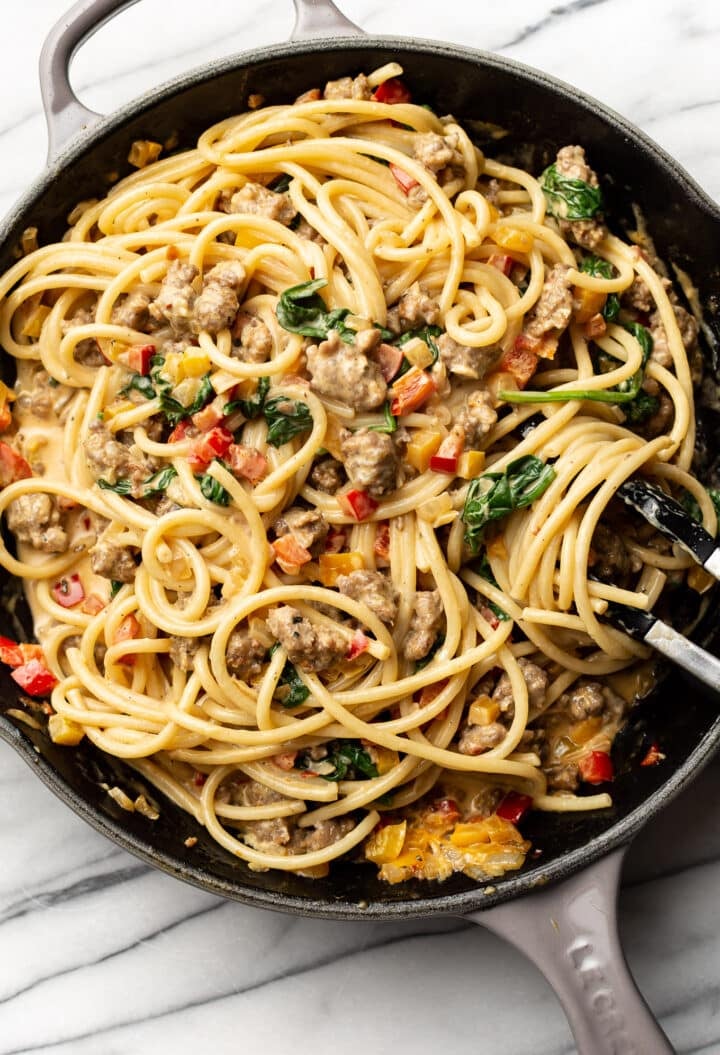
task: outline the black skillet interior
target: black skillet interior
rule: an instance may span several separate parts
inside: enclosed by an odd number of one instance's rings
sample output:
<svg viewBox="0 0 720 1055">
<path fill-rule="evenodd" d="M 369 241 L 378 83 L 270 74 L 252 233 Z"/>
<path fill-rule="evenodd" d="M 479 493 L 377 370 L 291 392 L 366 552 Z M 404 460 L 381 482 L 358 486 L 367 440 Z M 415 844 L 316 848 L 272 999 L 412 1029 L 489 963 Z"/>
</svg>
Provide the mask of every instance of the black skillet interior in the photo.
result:
<svg viewBox="0 0 720 1055">
<path fill-rule="evenodd" d="M 71 151 L 65 164 L 32 194 L 12 220 L 0 259 L 3 272 L 13 261 L 13 248 L 26 224 L 38 225 L 40 244 L 62 237 L 68 210 L 79 200 L 102 195 L 127 170 L 128 144 L 138 137 L 164 141 L 176 133 L 183 148 L 213 122 L 243 109 L 250 93 L 262 92 L 268 103 L 288 102 L 301 92 L 328 79 L 376 67 L 393 58 L 403 65 L 416 102 L 427 102 L 441 114 L 451 113 L 474 132 L 478 144 L 490 155 L 515 159 L 536 173 L 569 141 L 584 144 L 603 181 L 612 226 L 618 232 L 634 222 L 629 203 L 639 201 L 662 257 L 686 270 L 697 284 L 710 326 L 720 338 L 720 215 L 660 150 L 637 136 L 625 122 L 564 86 L 497 58 L 429 44 L 382 40 L 279 47 L 183 79 L 176 90 L 162 89 L 143 103 L 115 116 L 89 146 Z M 0 674 L 0 733 L 36 765 L 41 778 L 91 824 L 154 865 L 220 894 L 283 910 L 344 918 L 357 916 L 382 918 L 477 910 L 566 875 L 630 837 L 645 819 L 694 775 L 720 737 L 716 706 L 697 688 L 669 673 L 658 692 L 636 708 L 614 748 L 618 774 L 613 790 L 614 808 L 597 814 L 533 814 L 523 828 L 535 848 L 522 871 L 483 889 L 460 876 L 440 885 L 413 883 L 389 887 L 376 881 L 371 868 L 350 863 L 335 867 L 327 879 L 310 881 L 285 873 L 254 873 L 225 853 L 189 817 L 160 796 L 161 818 L 154 822 L 121 809 L 103 788 L 117 784 L 127 790 L 143 787 L 135 774 L 121 763 L 102 755 L 85 741 L 76 749 L 57 747 L 45 736 L 4 714 L 17 705 L 17 689 L 4 670 Z M 17 637 L 19 619 L 27 636 L 32 635 L 28 612 L 15 583 L 5 582 L 6 595 L 18 601 L 2 606 L 0 633 Z M 668 759 L 660 766 L 641 768 L 638 763 L 652 739 L 657 739 Z M 704 433 L 711 463 L 718 456 L 718 422 L 714 415 Z M 713 614 L 707 612 L 697 634 L 707 641 Z M 487 122 L 508 130 L 508 136 L 493 141 Z M 714 352 L 707 348 L 708 365 L 715 371 Z M 197 836 L 197 846 L 185 848 L 186 837 Z"/>
</svg>

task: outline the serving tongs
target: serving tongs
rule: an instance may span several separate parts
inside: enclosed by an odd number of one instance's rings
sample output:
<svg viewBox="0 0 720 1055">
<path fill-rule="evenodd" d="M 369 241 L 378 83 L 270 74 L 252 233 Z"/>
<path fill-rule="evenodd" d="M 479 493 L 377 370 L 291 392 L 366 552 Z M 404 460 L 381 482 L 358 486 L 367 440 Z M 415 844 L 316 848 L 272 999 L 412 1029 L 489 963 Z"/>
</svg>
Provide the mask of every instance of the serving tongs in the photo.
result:
<svg viewBox="0 0 720 1055">
<path fill-rule="evenodd" d="M 641 515 L 666 538 L 677 544 L 712 576 L 720 582 L 720 547 L 715 539 L 676 501 L 655 485 L 643 480 L 631 479 L 621 485 L 616 495 Z M 720 693 L 720 660 L 691 641 L 680 632 L 650 612 L 613 602 L 608 605 L 605 617 L 633 638 L 645 642 L 716 691 Z"/>
</svg>

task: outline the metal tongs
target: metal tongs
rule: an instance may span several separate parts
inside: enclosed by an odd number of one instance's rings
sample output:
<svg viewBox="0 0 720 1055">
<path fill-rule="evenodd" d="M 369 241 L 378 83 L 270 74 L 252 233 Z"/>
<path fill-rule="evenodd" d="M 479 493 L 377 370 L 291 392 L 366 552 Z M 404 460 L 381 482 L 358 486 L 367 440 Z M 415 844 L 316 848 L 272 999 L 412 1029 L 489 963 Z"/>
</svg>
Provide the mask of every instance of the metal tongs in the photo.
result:
<svg viewBox="0 0 720 1055">
<path fill-rule="evenodd" d="M 616 495 L 639 513 L 665 537 L 677 544 L 711 575 L 720 582 L 720 547 L 715 539 L 687 513 L 683 507 L 658 487 L 643 480 L 631 479 L 622 484 Z M 691 641 L 681 633 L 649 612 L 616 603 L 610 603 L 605 614 L 608 619 L 632 637 L 645 642 L 716 691 L 720 693 L 720 660 Z"/>
</svg>

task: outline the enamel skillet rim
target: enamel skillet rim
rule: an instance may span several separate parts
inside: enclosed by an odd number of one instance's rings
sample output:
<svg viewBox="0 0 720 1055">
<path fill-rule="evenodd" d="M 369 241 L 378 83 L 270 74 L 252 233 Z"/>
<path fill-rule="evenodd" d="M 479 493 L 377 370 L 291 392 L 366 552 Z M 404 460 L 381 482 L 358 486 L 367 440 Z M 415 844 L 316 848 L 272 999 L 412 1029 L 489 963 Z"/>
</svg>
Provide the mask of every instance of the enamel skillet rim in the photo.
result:
<svg viewBox="0 0 720 1055">
<path fill-rule="evenodd" d="M 499 886 L 478 887 L 457 893 L 442 894 L 442 884 L 437 884 L 438 895 L 393 901 L 353 902 L 339 899 L 304 897 L 245 886 L 240 870 L 232 883 L 199 866 L 157 849 L 150 841 L 130 832 L 71 788 L 21 729 L 0 713 L 0 736 L 28 762 L 46 786 L 93 828 L 147 864 L 209 892 L 258 907 L 305 916 L 345 920 L 372 919 L 376 921 L 419 918 L 434 915 L 461 915 L 489 908 L 566 878 L 631 840 L 642 826 L 685 788 L 709 760 L 720 742 L 720 716 L 704 734 L 687 757 L 643 803 L 581 846 L 527 872 L 504 878 Z M 250 69 L 263 61 L 303 57 L 330 51 L 376 51 L 385 59 L 399 49 L 419 55 L 432 54 L 450 62 L 455 58 L 509 74 L 534 86 L 541 86 L 573 103 L 581 119 L 583 108 L 600 117 L 629 146 L 636 145 L 714 222 L 720 226 L 720 208 L 672 157 L 627 120 L 599 102 L 556 79 L 514 61 L 476 50 L 449 44 L 405 38 L 344 37 L 326 41 L 299 42 L 258 49 L 215 62 L 181 76 L 137 98 L 74 137 L 14 207 L 0 229 L 0 242 L 5 243 L 9 234 L 30 212 L 56 177 L 74 164 L 112 131 L 179 92 L 234 70 Z"/>
</svg>

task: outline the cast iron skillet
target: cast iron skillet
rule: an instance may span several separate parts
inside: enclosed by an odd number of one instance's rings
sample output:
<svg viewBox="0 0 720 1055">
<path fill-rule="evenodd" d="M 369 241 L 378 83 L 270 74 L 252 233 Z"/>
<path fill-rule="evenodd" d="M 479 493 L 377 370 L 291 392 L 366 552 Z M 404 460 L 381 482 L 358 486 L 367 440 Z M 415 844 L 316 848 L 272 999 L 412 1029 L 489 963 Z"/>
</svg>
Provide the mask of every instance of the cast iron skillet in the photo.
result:
<svg viewBox="0 0 720 1055">
<path fill-rule="evenodd" d="M 587 1055 L 652 1055 L 673 1050 L 635 989 L 618 942 L 615 907 L 622 856 L 635 833 L 694 777 L 720 741 L 720 722 L 714 704 L 671 674 L 652 699 L 637 707 L 614 749 L 617 770 L 612 809 L 600 813 L 532 816 L 524 829 L 536 849 L 523 870 L 483 888 L 460 876 L 439 885 L 417 882 L 391 887 L 379 883 L 366 866 L 339 865 L 327 879 L 311 881 L 288 874 L 255 874 L 225 853 L 182 812 L 165 800 L 157 823 L 119 808 L 100 785 L 140 786 L 133 772 L 84 743 L 74 750 L 54 746 L 44 732 L 28 728 L 4 713 L 17 705 L 17 685 L 0 672 L 0 734 L 60 798 L 98 830 L 149 864 L 212 892 L 265 908 L 325 918 L 386 920 L 439 914 L 458 915 L 496 931 L 525 951 L 547 976 L 565 1007 L 581 1052 Z M 416 100 L 427 100 L 441 113 L 451 112 L 474 131 L 482 147 L 486 121 L 508 128 L 511 135 L 488 149 L 517 156 L 536 172 L 565 143 L 581 142 L 601 172 L 614 227 L 631 221 L 627 202 L 639 199 L 662 256 L 686 269 L 697 285 L 712 328 L 720 311 L 720 274 L 716 263 L 720 234 L 720 210 L 670 157 L 617 114 L 549 76 L 493 55 L 426 41 L 366 37 L 327 0 L 295 0 L 297 20 L 292 42 L 214 63 L 149 93 L 105 119 L 82 106 L 70 87 L 67 70 L 74 51 L 98 26 L 134 0 L 81 0 L 52 30 L 41 57 L 41 82 L 49 129 L 50 152 L 47 170 L 10 214 L 0 233 L 0 269 L 10 266 L 20 234 L 28 224 L 38 225 L 41 244 L 61 237 L 69 209 L 81 199 L 100 195 L 127 170 L 128 144 L 137 137 L 163 141 L 176 132 L 183 147 L 214 121 L 243 109 L 249 93 L 261 92 L 269 103 L 287 102 L 309 87 L 395 59 L 404 66 Z M 32 633 L 29 615 L 14 583 L 6 581 L 0 634 Z M 660 766 L 641 768 L 637 764 L 655 735 L 668 759 Z M 717 421 L 706 438 L 711 459 L 717 456 Z M 190 851 L 183 846 L 188 834 L 199 839 Z"/>
</svg>

